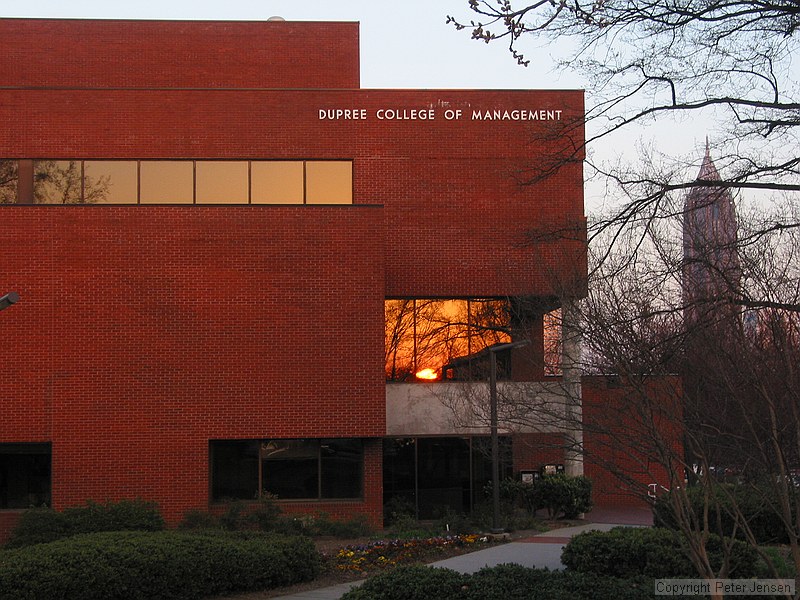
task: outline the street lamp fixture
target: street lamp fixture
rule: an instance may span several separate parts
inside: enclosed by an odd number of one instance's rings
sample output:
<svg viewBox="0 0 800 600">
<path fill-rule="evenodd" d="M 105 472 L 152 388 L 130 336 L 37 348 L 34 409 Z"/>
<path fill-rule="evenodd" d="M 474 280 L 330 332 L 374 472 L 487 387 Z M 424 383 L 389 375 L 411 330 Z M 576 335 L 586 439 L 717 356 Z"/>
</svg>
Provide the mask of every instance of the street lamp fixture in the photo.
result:
<svg viewBox="0 0 800 600">
<path fill-rule="evenodd" d="M 14 292 L 9 292 L 0 298 L 0 310 L 3 310 L 9 307 L 19 301 L 19 297 L 18 293 Z"/>
<path fill-rule="evenodd" d="M 500 526 L 499 509 L 500 503 L 499 458 L 498 412 L 497 401 L 497 372 L 496 353 L 502 351 L 521 347 L 530 344 L 530 340 L 522 340 L 489 347 L 490 365 L 490 422 L 492 465 L 492 504 L 493 508 L 492 525 L 492 534 L 503 533 L 504 529 Z"/>
</svg>

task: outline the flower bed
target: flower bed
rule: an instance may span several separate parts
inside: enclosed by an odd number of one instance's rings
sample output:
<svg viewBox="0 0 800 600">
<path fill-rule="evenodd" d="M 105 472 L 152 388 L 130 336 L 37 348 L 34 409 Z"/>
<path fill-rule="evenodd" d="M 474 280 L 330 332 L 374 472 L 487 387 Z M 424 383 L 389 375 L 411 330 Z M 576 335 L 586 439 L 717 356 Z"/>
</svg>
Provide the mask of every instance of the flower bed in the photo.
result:
<svg viewBox="0 0 800 600">
<path fill-rule="evenodd" d="M 491 539 L 485 536 L 472 534 L 405 540 L 382 540 L 360 545 L 351 545 L 343 547 L 334 555 L 327 557 L 330 568 L 342 572 L 364 573 L 404 564 L 425 563 L 457 554 L 477 550 L 476 546 L 491 543 Z"/>
</svg>

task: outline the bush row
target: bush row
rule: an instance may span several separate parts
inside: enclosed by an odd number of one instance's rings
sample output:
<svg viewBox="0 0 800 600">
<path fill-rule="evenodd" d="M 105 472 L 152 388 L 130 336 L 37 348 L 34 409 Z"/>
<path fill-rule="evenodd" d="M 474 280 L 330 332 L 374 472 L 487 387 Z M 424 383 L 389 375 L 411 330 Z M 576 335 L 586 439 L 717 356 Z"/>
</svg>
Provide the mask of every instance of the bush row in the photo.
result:
<svg viewBox="0 0 800 600">
<path fill-rule="evenodd" d="M 654 578 L 695 578 L 699 575 L 691 561 L 684 541 L 678 532 L 661 528 L 641 528 L 619 527 L 607 532 L 597 531 L 584 532 L 572 538 L 562 553 L 562 562 L 568 569 L 589 574 L 593 573 L 625 578 L 643 576 Z M 727 540 L 725 544 L 730 544 L 729 577 L 746 578 L 757 576 L 758 555 L 753 548 L 738 540 Z M 711 535 L 705 547 L 712 567 L 718 573 L 724 561 L 723 538 Z"/>
<path fill-rule="evenodd" d="M 567 571 L 551 571 L 508 565 L 485 569 L 473 575 L 461 575 L 453 571 L 419 566 L 398 569 L 369 578 L 363 585 L 344 596 L 342 600 L 428 600 L 431 596 L 459 600 L 474 600 L 486 598 L 521 599 L 589 599 L 596 600 L 653 598 L 655 579 L 699 578 L 679 533 L 665 529 L 620 527 L 607 532 L 593 531 L 574 536 L 561 555 Z M 737 540 L 727 540 L 730 545 L 730 569 L 727 577 L 743 579 L 766 575 L 758 570 L 758 557 L 754 549 Z M 708 541 L 707 550 L 713 567 L 719 571 L 723 560 L 723 540 L 713 535 Z"/>
<path fill-rule="evenodd" d="M 160 531 L 156 532 L 107 532 L 78 535 L 46 544 L 5 551 L 0 556 L 0 600 L 40 600 L 44 598 L 61 598 L 73 600 L 124 600 L 195 599 L 218 594 L 268 589 L 310 580 L 318 575 L 321 561 L 311 541 L 305 538 L 268 535 L 255 532 L 247 533 L 214 532 L 194 533 Z"/>
<path fill-rule="evenodd" d="M 45 543 L 84 533 L 108 531 L 160 531 L 166 527 L 155 503 L 138 500 L 121 500 L 114 502 L 97 503 L 90 501 L 84 506 L 65 509 L 62 513 L 46 507 L 30 509 L 24 512 L 6 544 L 6 548 L 18 548 L 34 544 Z M 233 531 L 250 531 L 254 530 L 292 535 L 321 535 L 337 537 L 362 537 L 372 532 L 365 515 L 357 515 L 348 520 L 335 520 L 325 513 L 295 517 L 284 515 L 273 497 L 265 497 L 255 505 L 239 501 L 230 502 L 219 516 L 206 511 L 196 510 L 187 512 L 179 528 L 185 530 L 223 529 Z"/>
<path fill-rule="evenodd" d="M 768 506 L 764 499 L 775 497 L 765 486 L 720 484 L 712 489 L 711 498 L 708 508 L 709 525 L 715 529 L 715 533 L 729 537 L 734 536 L 744 539 L 741 527 L 737 527 L 734 515 L 739 514 L 747 521 L 758 544 L 788 543 L 788 537 L 785 525 L 775 509 Z M 697 486 L 674 492 L 669 492 L 659 497 L 654 507 L 654 526 L 678 529 L 678 522 L 672 508 L 672 493 L 686 493 L 696 519 L 699 523 L 706 503 L 703 487 Z"/>
<path fill-rule="evenodd" d="M 314 515 L 306 514 L 298 516 L 285 515 L 273 497 L 266 496 L 256 504 L 239 501 L 229 502 L 222 514 L 216 515 L 200 510 L 188 511 L 178 527 L 183 530 L 223 529 L 233 531 L 243 531 L 254 530 L 291 535 L 328 536 L 343 538 L 351 538 L 365 536 L 373 532 L 365 515 L 356 515 L 347 520 L 332 519 L 326 512 L 319 512 Z"/>
<path fill-rule="evenodd" d="M 164 521 L 155 503 L 138 500 L 121 500 L 116 502 L 97 503 L 89 501 L 85 506 L 69 508 L 61 512 L 46 507 L 29 509 L 23 513 L 19 522 L 12 533 L 5 547 L 14 548 L 49 542 L 79 534 L 107 531 L 158 531 L 164 529 Z"/>
<path fill-rule="evenodd" d="M 451 570 L 421 566 L 400 567 L 370 578 L 363 584 L 342 596 L 342 600 L 429 600 L 433 598 L 446 598 L 450 600 L 484 600 L 488 598 L 500 598 L 507 600 L 630 600 L 652 599 L 654 591 L 654 581 L 646 578 L 622 579 L 570 571 L 550 571 L 507 564 L 480 570 L 472 575 L 463 575 Z"/>
</svg>

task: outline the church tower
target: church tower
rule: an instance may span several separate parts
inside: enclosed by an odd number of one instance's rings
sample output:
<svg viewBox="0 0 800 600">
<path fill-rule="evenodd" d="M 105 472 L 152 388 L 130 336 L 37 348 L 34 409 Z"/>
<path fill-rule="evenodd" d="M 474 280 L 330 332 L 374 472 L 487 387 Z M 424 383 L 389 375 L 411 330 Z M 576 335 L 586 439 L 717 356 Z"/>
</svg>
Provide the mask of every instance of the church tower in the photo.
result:
<svg viewBox="0 0 800 600">
<path fill-rule="evenodd" d="M 711 158 L 707 140 L 705 154 L 694 186 L 686 196 L 684 207 L 683 238 L 683 254 L 684 258 L 682 280 L 685 319 L 687 327 L 693 327 L 701 323 L 709 324 L 723 319 L 737 309 L 728 301 L 740 291 L 741 268 L 737 248 L 737 227 L 734 201 L 729 188 L 721 185 L 722 180 Z"/>
</svg>

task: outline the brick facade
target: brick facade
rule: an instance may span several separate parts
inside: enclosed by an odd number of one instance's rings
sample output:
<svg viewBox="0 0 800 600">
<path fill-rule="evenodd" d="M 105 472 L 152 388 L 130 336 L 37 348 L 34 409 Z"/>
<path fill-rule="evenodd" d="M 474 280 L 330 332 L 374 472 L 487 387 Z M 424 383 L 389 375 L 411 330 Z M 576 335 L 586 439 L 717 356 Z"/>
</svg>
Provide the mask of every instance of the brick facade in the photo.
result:
<svg viewBox="0 0 800 600">
<path fill-rule="evenodd" d="M 359 88 L 359 36 L 357 23 L 237 22 L 171 21 L 0 19 L 0 51 L 5 58 L 0 67 L 0 79 L 7 85 L 48 88 L 169 88 L 221 88 Z"/>
<path fill-rule="evenodd" d="M 634 382 L 623 382 L 613 377 L 586 377 L 582 386 L 585 456 L 585 473 L 593 481 L 593 493 L 595 504 L 606 507 L 642 506 L 649 503 L 648 492 L 661 493 L 676 482 L 683 484 L 682 466 L 675 464 L 671 474 L 664 465 L 680 455 L 683 437 L 682 412 L 682 382 L 679 376 L 647 378 Z"/>
<path fill-rule="evenodd" d="M 246 23 L 1 20 L 0 160 L 32 159 L 352 160 L 353 205 L 331 206 L 240 205 L 118 206 L 0 205 L 0 236 L 6 245 L 0 290 L 17 290 L 22 300 L 0 317 L 9 352 L 0 364 L 0 443 L 52 442 L 52 504 L 59 509 L 87 501 L 134 497 L 157 500 L 170 524 L 187 510 L 209 507 L 209 444 L 211 440 L 344 437 L 364 439 L 364 483 L 361 501 L 293 502 L 286 510 L 323 510 L 337 517 L 360 511 L 379 523 L 382 504 L 381 439 L 386 433 L 383 321 L 385 297 L 448 298 L 526 296 L 553 298 L 564 288 L 585 288 L 586 258 L 581 155 L 569 154 L 583 143 L 583 94 L 577 91 L 358 90 L 358 27 L 351 23 Z M 567 156 L 566 164 L 548 177 L 525 186 L 531 164 L 543 166 Z M 358 118 L 328 118 L 327 110 L 357 111 Z M 0 511 L 0 537 L 15 513 Z"/>
</svg>

